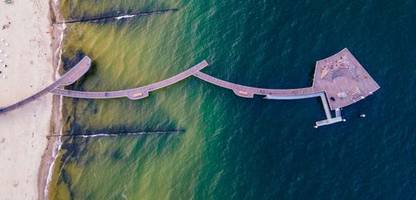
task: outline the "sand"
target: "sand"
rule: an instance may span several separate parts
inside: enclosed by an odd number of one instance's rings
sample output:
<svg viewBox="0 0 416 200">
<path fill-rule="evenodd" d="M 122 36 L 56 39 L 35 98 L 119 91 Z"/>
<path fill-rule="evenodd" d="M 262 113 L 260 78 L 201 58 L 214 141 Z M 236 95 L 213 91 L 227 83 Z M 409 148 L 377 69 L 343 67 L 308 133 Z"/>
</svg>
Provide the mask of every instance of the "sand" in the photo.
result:
<svg viewBox="0 0 416 200">
<path fill-rule="evenodd" d="M 32 94 L 53 81 L 54 73 L 52 62 L 52 57 L 49 12 L 49 2 L 45 0 L 13 0 L 13 4 L 6 4 L 4 0 L 0 0 L 0 7 L 0 101 L 0 106 L 8 105 Z M 52 95 L 49 94 L 31 103 L 11 112 L 0 115 L 0 200 L 39 199 L 39 190 L 38 175 L 41 164 L 41 160 L 48 142 L 46 136 L 50 133 L 52 109 Z M 47 179 L 42 175 L 39 179 Z"/>
</svg>

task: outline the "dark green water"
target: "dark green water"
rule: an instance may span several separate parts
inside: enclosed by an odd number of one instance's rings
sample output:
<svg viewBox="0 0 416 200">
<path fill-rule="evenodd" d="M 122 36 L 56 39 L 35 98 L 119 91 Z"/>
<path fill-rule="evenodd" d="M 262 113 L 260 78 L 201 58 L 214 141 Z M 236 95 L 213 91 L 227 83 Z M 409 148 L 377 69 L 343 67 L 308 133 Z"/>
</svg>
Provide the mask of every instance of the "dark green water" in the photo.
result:
<svg viewBox="0 0 416 200">
<path fill-rule="evenodd" d="M 315 61 L 330 56 L 347 46 L 383 88 L 371 97 L 345 109 L 343 113 L 348 122 L 313 130 L 314 122 L 325 117 L 318 99 L 292 101 L 274 101 L 259 99 L 245 99 L 234 96 L 232 92 L 208 84 L 193 78 L 151 94 L 149 98 L 140 101 L 118 100 L 94 101 L 65 99 L 64 108 L 65 134 L 103 132 L 120 133 L 147 130 L 185 129 L 185 133 L 134 137 L 66 139 L 57 162 L 49 195 L 51 199 L 413 199 L 416 195 L 416 104 L 416 95 L 414 89 L 416 85 L 416 2 L 411 0 L 347 1 L 251 1 L 195 1 L 73 0 L 62 0 L 62 11 L 67 19 L 109 14 L 119 11 L 145 11 L 166 8 L 179 8 L 178 12 L 98 24 L 88 23 L 68 25 L 63 56 L 67 67 L 74 63 L 77 54 L 84 53 L 94 60 L 93 70 L 73 87 L 77 89 L 101 91 L 131 88 L 161 80 L 184 70 L 204 59 L 212 64 L 203 72 L 237 83 L 272 88 L 291 88 L 310 86 Z M 357 117 L 365 112 L 367 119 Z"/>
</svg>

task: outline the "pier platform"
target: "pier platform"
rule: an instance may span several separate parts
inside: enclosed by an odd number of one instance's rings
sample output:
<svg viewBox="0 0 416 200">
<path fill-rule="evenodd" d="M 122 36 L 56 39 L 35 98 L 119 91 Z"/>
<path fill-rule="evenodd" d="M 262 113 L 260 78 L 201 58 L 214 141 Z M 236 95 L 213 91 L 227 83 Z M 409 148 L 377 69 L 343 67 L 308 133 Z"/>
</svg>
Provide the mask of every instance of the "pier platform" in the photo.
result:
<svg viewBox="0 0 416 200">
<path fill-rule="evenodd" d="M 316 90 L 324 91 L 328 99 L 331 110 L 339 109 L 348 106 L 361 100 L 372 94 L 380 88 L 380 87 L 347 48 L 342 50 L 342 51 L 330 57 L 317 61 L 314 76 L 312 87 Z"/>
<path fill-rule="evenodd" d="M 142 99 L 149 96 L 150 92 L 172 85 L 191 76 L 194 76 L 202 80 L 226 89 L 232 90 L 235 95 L 245 98 L 252 98 L 256 95 L 262 96 L 266 99 L 275 100 L 289 100 L 313 98 L 320 97 L 325 114 L 326 119 L 317 121 L 315 127 L 323 126 L 345 121 L 341 115 L 341 109 L 364 99 L 379 89 L 380 87 L 347 48 L 330 57 L 317 61 L 314 74 L 312 86 L 303 88 L 289 89 L 278 89 L 262 88 L 242 85 L 222 80 L 199 71 L 208 66 L 208 62 L 205 60 L 186 70 L 174 76 L 148 85 L 130 89 L 114 91 L 83 91 L 67 90 L 64 87 L 74 83 L 90 69 L 91 59 L 87 57 L 83 58 L 78 64 L 56 81 L 37 93 L 10 106 L 0 108 L 0 114 L 17 108 L 24 105 L 49 92 L 58 95 L 67 97 L 89 99 L 109 99 L 126 97 L 132 100 Z M 335 111 L 335 117 L 332 116 L 332 111 Z"/>
<path fill-rule="evenodd" d="M 252 98 L 256 95 L 264 96 L 265 99 L 278 100 L 290 100 L 312 98 L 320 97 L 321 99 L 326 118 L 325 120 L 317 121 L 315 127 L 323 126 L 345 121 L 341 115 L 341 109 L 352 104 L 364 99 L 379 89 L 380 87 L 347 48 L 343 50 L 330 57 L 317 61 L 313 79 L 313 83 L 311 87 L 292 89 L 276 89 L 260 88 L 241 85 L 216 78 L 202 72 L 195 73 L 194 76 L 202 80 L 218 86 L 224 88 L 232 90 L 235 95 L 246 98 Z M 335 111 L 335 117 L 333 117 L 331 111 Z"/>
</svg>

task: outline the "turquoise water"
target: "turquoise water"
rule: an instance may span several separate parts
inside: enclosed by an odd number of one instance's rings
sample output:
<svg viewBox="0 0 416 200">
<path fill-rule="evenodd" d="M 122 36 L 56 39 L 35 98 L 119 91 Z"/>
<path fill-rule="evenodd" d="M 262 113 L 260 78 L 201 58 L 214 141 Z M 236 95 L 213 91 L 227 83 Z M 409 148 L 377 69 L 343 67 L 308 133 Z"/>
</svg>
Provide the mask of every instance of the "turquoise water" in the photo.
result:
<svg viewBox="0 0 416 200">
<path fill-rule="evenodd" d="M 61 10 L 67 19 L 113 14 L 117 12 L 144 11 L 168 8 L 179 8 L 178 12 L 103 23 L 70 24 L 64 42 L 64 60 L 67 68 L 83 53 L 94 59 L 92 71 L 72 88 L 82 90 L 112 90 L 136 87 L 164 79 L 182 71 L 204 59 L 211 64 L 204 72 L 232 82 L 262 87 L 285 88 L 305 87 L 311 85 L 315 61 L 330 56 L 347 46 L 380 85 L 382 89 L 369 98 L 345 109 L 343 113 L 348 122 L 313 130 L 314 122 L 325 117 L 318 99 L 292 101 L 272 101 L 259 98 L 245 99 L 234 96 L 231 92 L 193 78 L 153 93 L 149 98 L 139 101 L 119 100 L 93 101 L 65 99 L 64 108 L 65 134 L 108 132 L 119 133 L 153 130 L 186 129 L 184 133 L 133 137 L 66 139 L 56 166 L 49 196 L 53 199 L 412 199 L 415 195 L 416 158 L 415 108 L 416 42 L 416 3 L 412 1 L 295 1 L 162 1 L 81 1 L 67 0 L 62 2 Z M 359 118 L 360 113 L 368 115 L 365 119 Z"/>
</svg>

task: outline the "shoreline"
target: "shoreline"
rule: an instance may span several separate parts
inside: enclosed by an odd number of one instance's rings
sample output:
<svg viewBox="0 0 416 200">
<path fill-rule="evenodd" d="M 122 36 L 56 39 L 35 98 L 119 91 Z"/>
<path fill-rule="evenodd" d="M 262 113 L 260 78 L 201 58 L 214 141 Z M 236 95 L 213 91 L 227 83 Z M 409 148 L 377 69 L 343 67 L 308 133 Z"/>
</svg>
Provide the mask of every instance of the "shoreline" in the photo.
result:
<svg viewBox="0 0 416 200">
<path fill-rule="evenodd" d="M 38 178 L 38 199 L 48 199 L 49 191 L 49 185 L 52 178 L 55 162 L 59 152 L 62 143 L 60 137 L 54 138 L 48 138 L 47 146 L 44 153 L 42 157 L 41 164 L 39 169 Z M 59 70 L 62 69 L 62 64 L 61 60 L 62 50 L 61 46 L 63 41 L 64 36 L 64 32 L 66 27 L 65 23 L 63 24 L 55 24 L 56 20 L 61 18 L 59 11 L 59 0 L 49 0 L 49 17 L 50 25 L 52 30 L 51 35 L 52 66 L 54 70 L 53 74 L 55 80 L 60 77 Z M 61 96 L 57 96 L 53 95 L 52 104 L 52 111 L 50 129 L 50 134 L 62 134 L 62 126 L 61 122 L 62 116 L 62 103 L 63 99 Z"/>
<path fill-rule="evenodd" d="M 2 94 L 0 105 L 9 105 L 36 92 L 54 80 L 58 71 L 54 68 L 56 60 L 55 51 L 56 47 L 55 30 L 53 30 L 53 17 L 49 1 L 29 1 L 0 2 L 0 36 L 1 40 L 0 49 L 0 94 Z M 0 159 L 0 168 L 3 172 L 0 176 L 0 193 L 2 199 L 47 199 L 42 191 L 46 181 L 45 170 L 50 164 L 52 160 L 54 142 L 46 137 L 60 125 L 58 120 L 59 105 L 53 96 L 48 94 L 16 110 L 0 115 Z"/>
</svg>

